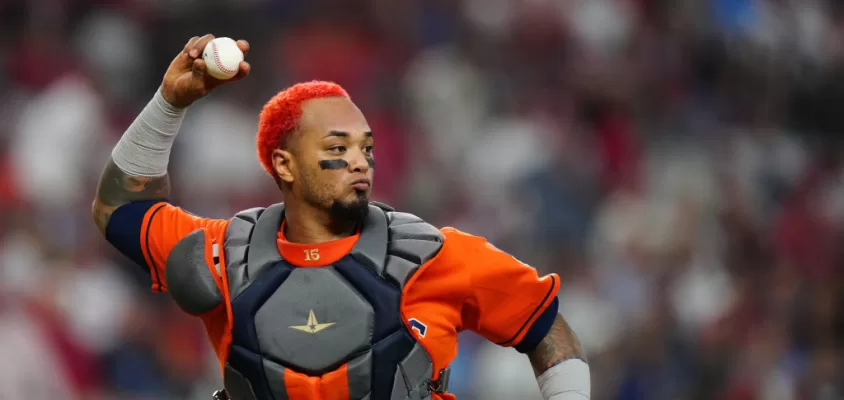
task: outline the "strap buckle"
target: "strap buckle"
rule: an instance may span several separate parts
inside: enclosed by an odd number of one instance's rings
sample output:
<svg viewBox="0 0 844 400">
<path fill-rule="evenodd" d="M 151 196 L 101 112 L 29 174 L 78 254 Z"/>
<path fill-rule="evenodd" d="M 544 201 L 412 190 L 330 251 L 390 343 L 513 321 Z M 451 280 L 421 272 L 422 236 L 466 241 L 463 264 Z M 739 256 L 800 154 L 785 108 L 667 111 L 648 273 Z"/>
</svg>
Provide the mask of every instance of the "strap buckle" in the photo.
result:
<svg viewBox="0 0 844 400">
<path fill-rule="evenodd" d="M 450 375 L 450 368 L 445 368 L 440 370 L 439 375 L 437 379 L 430 382 L 428 386 L 431 392 L 438 393 L 443 393 L 447 392 L 449 383 Z"/>
<path fill-rule="evenodd" d="M 213 396 L 213 400 L 231 400 L 226 391 L 224 389 L 222 390 L 218 390 L 214 392 Z"/>
</svg>

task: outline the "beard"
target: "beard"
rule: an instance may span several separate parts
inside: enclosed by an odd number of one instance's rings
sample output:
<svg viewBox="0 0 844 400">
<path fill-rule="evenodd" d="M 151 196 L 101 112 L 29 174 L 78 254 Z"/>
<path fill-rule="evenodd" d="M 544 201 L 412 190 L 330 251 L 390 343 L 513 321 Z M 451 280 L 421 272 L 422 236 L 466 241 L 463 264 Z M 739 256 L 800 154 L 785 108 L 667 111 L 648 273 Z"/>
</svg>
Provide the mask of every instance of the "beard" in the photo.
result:
<svg viewBox="0 0 844 400">
<path fill-rule="evenodd" d="M 366 218 L 369 212 L 369 202 L 365 192 L 357 192 L 354 200 L 349 201 L 337 200 L 333 201 L 328 210 L 334 225 L 337 229 L 344 230 L 351 226 L 357 226 Z"/>
<path fill-rule="evenodd" d="M 345 233 L 354 228 L 359 226 L 369 213 L 369 197 L 367 193 L 362 191 L 355 191 L 355 196 L 337 198 L 334 194 L 336 189 L 330 184 L 321 181 L 317 172 L 313 171 L 303 171 L 304 173 L 300 180 L 301 184 L 301 191 L 303 200 L 312 206 L 325 211 L 330 220 L 330 230 L 336 233 Z"/>
</svg>

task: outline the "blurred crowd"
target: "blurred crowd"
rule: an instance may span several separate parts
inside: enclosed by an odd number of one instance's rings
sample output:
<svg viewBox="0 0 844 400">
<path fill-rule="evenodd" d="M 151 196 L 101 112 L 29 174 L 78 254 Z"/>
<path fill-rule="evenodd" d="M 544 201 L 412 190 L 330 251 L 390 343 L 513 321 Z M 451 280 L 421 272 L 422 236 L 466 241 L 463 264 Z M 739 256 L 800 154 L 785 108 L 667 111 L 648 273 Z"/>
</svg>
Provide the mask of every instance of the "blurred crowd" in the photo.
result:
<svg viewBox="0 0 844 400">
<path fill-rule="evenodd" d="M 343 84 L 366 115 L 377 137 L 375 198 L 434 222 L 480 235 L 543 272 L 562 276 L 561 311 L 579 336 L 589 356 L 594 400 L 678 399 L 775 400 L 844 398 L 844 279 L 844 145 L 844 78 L 844 5 L 831 0 L 361 0 L 0 0 L 0 355 L 0 400 L 207 399 L 220 384 L 219 370 L 199 322 L 178 310 L 166 295 L 150 293 L 150 277 L 106 244 L 91 221 L 90 206 L 100 172 L 119 136 L 154 93 L 167 65 L 191 36 L 209 33 L 251 41 L 252 76 L 191 106 L 171 159 L 175 203 L 199 215 L 226 219 L 237 210 L 279 201 L 277 190 L 256 161 L 254 139 L 260 107 L 274 93 L 298 81 L 323 78 Z M 527 358 L 465 333 L 454 366 L 451 390 L 465 400 L 540 399 Z"/>
</svg>

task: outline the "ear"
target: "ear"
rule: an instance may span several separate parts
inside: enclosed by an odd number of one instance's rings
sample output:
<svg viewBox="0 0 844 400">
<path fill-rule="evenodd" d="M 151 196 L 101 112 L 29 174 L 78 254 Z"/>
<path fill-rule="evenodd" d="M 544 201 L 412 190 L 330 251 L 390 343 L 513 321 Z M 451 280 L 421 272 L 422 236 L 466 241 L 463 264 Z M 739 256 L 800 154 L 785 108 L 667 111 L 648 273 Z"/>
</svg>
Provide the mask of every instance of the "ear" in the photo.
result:
<svg viewBox="0 0 844 400">
<path fill-rule="evenodd" d="M 291 153 L 288 151 L 280 149 L 275 149 L 272 153 L 272 165 L 280 181 L 290 183 L 294 182 L 295 170 L 295 161 Z"/>
</svg>

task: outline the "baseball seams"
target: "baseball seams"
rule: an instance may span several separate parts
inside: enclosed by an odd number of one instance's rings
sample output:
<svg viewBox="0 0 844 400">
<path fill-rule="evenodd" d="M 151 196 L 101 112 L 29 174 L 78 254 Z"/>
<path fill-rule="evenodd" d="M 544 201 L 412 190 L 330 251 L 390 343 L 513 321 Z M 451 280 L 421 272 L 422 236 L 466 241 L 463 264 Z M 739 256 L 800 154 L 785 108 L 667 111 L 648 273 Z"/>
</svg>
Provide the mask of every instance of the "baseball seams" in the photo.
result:
<svg viewBox="0 0 844 400">
<path fill-rule="evenodd" d="M 218 53 L 216 44 L 212 41 L 211 43 L 212 47 L 212 51 L 215 63 L 218 68 L 222 71 L 226 73 L 235 73 L 238 71 L 235 69 L 230 69 L 225 67 L 221 61 Z"/>
</svg>

